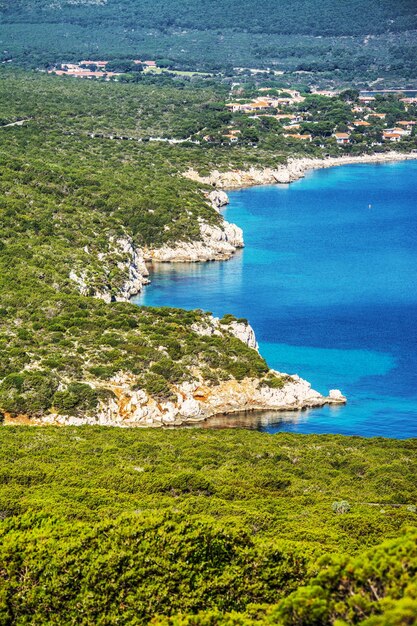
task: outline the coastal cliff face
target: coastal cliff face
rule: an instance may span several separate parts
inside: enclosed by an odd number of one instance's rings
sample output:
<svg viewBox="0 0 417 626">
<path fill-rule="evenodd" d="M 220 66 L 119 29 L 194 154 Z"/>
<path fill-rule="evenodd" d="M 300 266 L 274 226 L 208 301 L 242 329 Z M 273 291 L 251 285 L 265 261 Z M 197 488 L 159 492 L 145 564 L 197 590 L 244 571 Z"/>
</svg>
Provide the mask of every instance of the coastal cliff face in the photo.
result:
<svg viewBox="0 0 417 626">
<path fill-rule="evenodd" d="M 93 253 L 86 248 L 84 252 L 90 262 L 84 269 L 71 269 L 69 276 L 70 280 L 77 284 L 79 292 L 83 295 L 100 298 L 106 302 L 117 301 L 127 301 L 141 290 L 144 285 L 149 283 L 148 277 L 149 272 L 146 266 L 144 254 L 140 248 L 135 247 L 130 237 L 126 236 L 118 239 L 109 238 L 108 253 L 98 253 L 93 259 Z M 93 261 L 100 267 L 99 273 L 92 271 Z M 118 279 L 114 278 L 114 265 L 117 265 Z"/>
<path fill-rule="evenodd" d="M 181 242 L 172 246 L 163 246 L 157 249 L 146 250 L 146 255 L 151 261 L 166 262 L 201 262 L 219 260 L 227 260 L 235 253 L 237 249 L 244 246 L 242 230 L 237 226 L 224 221 L 221 227 L 217 226 L 212 226 L 202 222 L 200 226 L 201 241 Z"/>
<path fill-rule="evenodd" d="M 82 268 L 74 268 L 70 271 L 69 278 L 75 284 L 82 295 L 97 297 L 107 302 L 118 301 L 126 301 L 140 292 L 143 286 L 149 283 L 146 262 L 203 262 L 228 259 L 240 248 L 244 247 L 242 228 L 223 220 L 219 226 L 209 224 L 200 219 L 200 239 L 193 241 L 182 241 L 175 244 L 165 245 L 158 248 L 138 248 L 128 235 L 117 239 L 109 238 L 108 251 L 94 255 L 85 247 L 86 265 Z M 225 192 L 216 190 L 206 195 L 211 206 L 217 211 L 230 202 Z M 114 267 L 116 263 L 119 276 L 114 279 Z M 100 268 L 92 271 L 93 264 Z"/>
</svg>

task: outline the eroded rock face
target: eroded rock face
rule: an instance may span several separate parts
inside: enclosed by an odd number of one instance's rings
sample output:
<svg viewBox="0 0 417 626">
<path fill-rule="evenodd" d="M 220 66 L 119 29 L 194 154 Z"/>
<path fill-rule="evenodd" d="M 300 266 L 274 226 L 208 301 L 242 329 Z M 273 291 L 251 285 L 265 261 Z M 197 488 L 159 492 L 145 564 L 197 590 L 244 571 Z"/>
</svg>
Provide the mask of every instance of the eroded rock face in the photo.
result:
<svg viewBox="0 0 417 626">
<path fill-rule="evenodd" d="M 110 239 L 108 252 L 98 254 L 94 261 L 99 261 L 101 268 L 98 275 L 88 268 L 93 265 L 92 260 L 88 263 L 89 248 L 84 250 L 87 257 L 85 269 L 71 269 L 69 277 L 76 285 L 81 294 L 100 298 L 107 302 L 116 301 L 127 301 L 134 295 L 140 292 L 143 286 L 149 283 L 146 261 L 171 262 L 202 262 L 218 260 L 227 260 L 240 248 L 244 246 L 242 229 L 235 225 L 223 220 L 220 226 L 211 225 L 204 222 L 200 223 L 201 240 L 162 246 L 158 248 L 145 250 L 135 246 L 129 236 L 115 240 Z M 115 259 L 122 278 L 119 285 L 112 284 L 110 277 L 111 270 Z"/>
<path fill-rule="evenodd" d="M 101 265 L 100 285 L 97 285 L 97 277 L 91 274 L 88 266 L 83 270 L 77 272 L 74 268 L 70 271 L 69 278 L 76 283 L 81 294 L 100 298 L 107 302 L 116 301 L 126 301 L 139 292 L 145 284 L 149 283 L 148 277 L 149 273 L 142 250 L 134 246 L 131 238 L 126 236 L 117 240 L 110 238 L 108 253 L 98 253 L 98 259 Z M 110 273 L 115 259 L 117 262 L 117 266 L 123 278 L 118 287 L 111 284 Z M 88 248 L 84 250 L 89 255 Z"/>
<path fill-rule="evenodd" d="M 229 204 L 229 199 L 227 195 L 224 191 L 218 190 L 214 190 L 208 194 L 208 198 L 212 206 L 217 210 Z"/>
<path fill-rule="evenodd" d="M 97 412 L 93 417 L 73 417 L 53 414 L 42 418 L 41 423 L 73 425 L 82 424 L 116 426 L 147 426 L 180 425 L 184 423 L 203 420 L 215 415 L 257 410 L 275 410 L 279 411 L 298 410 L 311 407 L 319 407 L 325 404 L 342 404 L 347 401 L 341 394 L 337 397 L 324 397 L 314 390 L 308 382 L 296 376 L 289 377 L 275 372 L 279 376 L 285 376 L 287 380 L 282 389 L 274 389 L 267 386 L 263 381 L 247 378 L 241 381 L 229 380 L 213 386 L 200 379 L 192 382 L 186 382 L 174 388 L 176 395 L 176 401 L 157 402 L 143 390 L 135 391 L 130 390 L 132 381 L 127 378 L 116 380 L 111 384 L 116 397 L 101 404 Z"/>
<path fill-rule="evenodd" d="M 241 248 L 244 246 L 242 229 L 235 225 L 224 221 L 222 226 L 214 226 L 204 223 L 200 224 L 201 241 L 187 242 L 180 242 L 174 246 L 170 245 L 164 246 L 160 248 L 148 251 L 149 257 L 152 261 L 165 262 L 202 262 L 216 260 L 224 260 L 228 259 L 235 253 L 237 248 Z"/>
</svg>

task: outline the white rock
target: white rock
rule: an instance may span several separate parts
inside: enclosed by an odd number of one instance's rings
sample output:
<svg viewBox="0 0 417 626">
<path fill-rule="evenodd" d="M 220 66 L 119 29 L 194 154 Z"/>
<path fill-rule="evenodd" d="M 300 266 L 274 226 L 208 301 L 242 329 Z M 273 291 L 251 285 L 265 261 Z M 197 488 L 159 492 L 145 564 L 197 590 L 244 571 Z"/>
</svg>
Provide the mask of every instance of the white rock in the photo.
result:
<svg viewBox="0 0 417 626">
<path fill-rule="evenodd" d="M 229 204 L 229 199 L 227 195 L 224 191 L 218 190 L 213 190 L 208 194 L 208 198 L 210 201 L 212 206 L 217 210 L 221 209 L 220 208 Z"/>
</svg>

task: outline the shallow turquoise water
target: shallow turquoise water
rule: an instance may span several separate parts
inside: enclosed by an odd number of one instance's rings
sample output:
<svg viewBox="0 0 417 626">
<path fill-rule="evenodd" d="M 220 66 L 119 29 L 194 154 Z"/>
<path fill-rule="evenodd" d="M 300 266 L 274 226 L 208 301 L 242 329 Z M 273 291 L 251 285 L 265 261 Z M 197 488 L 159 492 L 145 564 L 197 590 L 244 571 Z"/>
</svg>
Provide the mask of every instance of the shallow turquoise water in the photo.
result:
<svg viewBox="0 0 417 626">
<path fill-rule="evenodd" d="M 229 422 L 269 431 L 288 430 L 307 433 L 338 433 L 368 436 L 409 437 L 417 434 L 417 161 L 382 165 L 353 165 L 312 172 L 304 179 L 290 185 L 259 187 L 229 193 L 231 203 L 225 212 L 225 218 L 243 227 L 246 247 L 228 262 L 190 265 L 161 265 L 151 274 L 152 283 L 136 300 L 138 304 L 206 309 L 220 316 L 227 312 L 249 319 L 256 332 L 262 353 L 273 368 L 290 373 L 297 373 L 311 382 L 321 393 L 339 387 L 349 398 L 348 406 L 339 409 L 324 408 L 297 415 L 264 414 Z"/>
</svg>

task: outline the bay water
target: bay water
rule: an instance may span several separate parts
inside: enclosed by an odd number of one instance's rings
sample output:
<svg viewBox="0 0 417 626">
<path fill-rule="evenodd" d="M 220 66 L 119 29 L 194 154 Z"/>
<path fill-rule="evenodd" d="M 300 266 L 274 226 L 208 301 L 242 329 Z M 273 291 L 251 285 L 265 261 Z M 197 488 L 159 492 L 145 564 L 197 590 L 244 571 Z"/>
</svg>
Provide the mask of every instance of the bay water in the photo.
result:
<svg viewBox="0 0 417 626">
<path fill-rule="evenodd" d="M 312 171 L 303 179 L 289 185 L 264 186 L 229 192 L 230 204 L 224 212 L 225 218 L 243 228 L 246 247 L 229 261 L 197 264 L 160 264 L 151 269 L 151 284 L 134 300 L 141 305 L 201 308 L 219 316 L 228 313 L 248 319 L 255 330 L 262 354 L 272 368 L 291 374 L 296 373 L 310 381 L 315 389 L 326 394 L 330 388 L 338 388 L 349 398 L 346 407 L 326 407 L 298 413 L 264 413 L 213 418 L 201 426 L 208 427 L 240 426 L 274 432 L 329 433 L 404 438 L 417 436 L 417 160 L 385 164 L 359 164 Z"/>
</svg>

